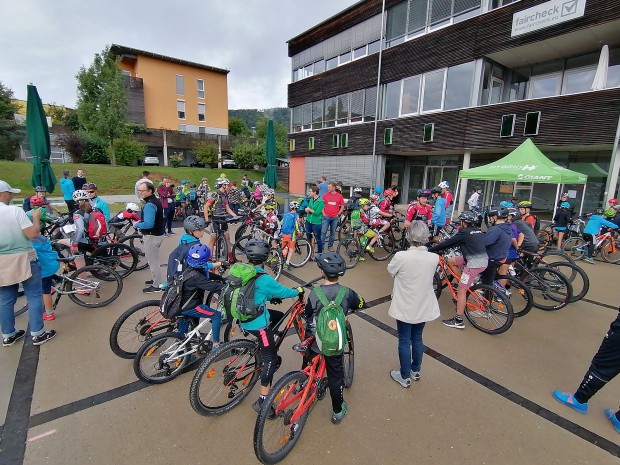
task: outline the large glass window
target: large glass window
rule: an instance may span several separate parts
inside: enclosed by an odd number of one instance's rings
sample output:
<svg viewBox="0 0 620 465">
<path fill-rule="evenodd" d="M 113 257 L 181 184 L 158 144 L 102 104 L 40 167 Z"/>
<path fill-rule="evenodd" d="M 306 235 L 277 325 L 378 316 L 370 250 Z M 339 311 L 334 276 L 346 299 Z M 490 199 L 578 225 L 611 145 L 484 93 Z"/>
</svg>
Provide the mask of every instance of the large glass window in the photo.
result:
<svg viewBox="0 0 620 465">
<path fill-rule="evenodd" d="M 321 73 L 325 71 L 325 60 L 320 60 L 314 63 L 314 74 L 316 74 Z"/>
<path fill-rule="evenodd" d="M 321 129 L 323 126 L 323 100 L 312 102 L 312 129 Z"/>
<path fill-rule="evenodd" d="M 417 76 L 412 78 L 404 79 L 403 84 L 401 111 L 402 116 L 403 115 L 418 113 L 420 87 L 421 77 Z"/>
<path fill-rule="evenodd" d="M 363 118 L 364 108 L 364 90 L 361 90 L 350 93 L 350 122 L 353 123 L 358 122 L 362 122 Z"/>
<path fill-rule="evenodd" d="M 560 94 L 560 87 L 562 79 L 562 73 L 559 72 L 535 76 L 530 79 L 530 93 L 529 98 L 540 98 L 554 96 Z"/>
<path fill-rule="evenodd" d="M 308 104 L 304 104 L 302 107 L 302 128 L 303 130 L 307 130 L 311 129 L 312 121 L 312 105 L 313 104 L 309 103 Z"/>
<path fill-rule="evenodd" d="M 364 46 L 360 47 L 357 48 L 353 50 L 353 59 L 357 59 L 366 56 L 367 52 L 366 53 L 367 48 L 365 44 Z"/>
<path fill-rule="evenodd" d="M 511 83 L 510 90 L 510 101 L 522 100 L 526 98 L 527 94 L 528 84 L 530 75 L 530 71 L 529 67 L 524 67 L 512 71 Z"/>
<path fill-rule="evenodd" d="M 444 109 L 448 110 L 466 107 L 470 105 L 471 94 L 473 85 L 475 64 L 471 62 L 448 68 Z"/>
<path fill-rule="evenodd" d="M 326 60 L 326 70 L 329 70 L 337 67 L 338 65 L 338 56 L 331 58 Z"/>
<path fill-rule="evenodd" d="M 347 63 L 351 61 L 351 51 L 348 51 L 340 55 L 339 60 L 339 64 L 343 64 Z"/>
<path fill-rule="evenodd" d="M 620 86 L 620 48 L 610 50 L 609 64 L 607 76 L 606 87 L 611 88 Z"/>
<path fill-rule="evenodd" d="M 292 109 L 292 120 L 293 132 L 300 132 L 302 129 L 302 108 L 301 106 L 297 106 Z"/>
<path fill-rule="evenodd" d="M 334 127 L 336 120 L 336 112 L 337 100 L 336 96 L 331 98 L 325 99 L 324 104 L 324 127 Z"/>
<path fill-rule="evenodd" d="M 451 16 L 452 12 L 452 0 L 430 0 L 430 22 L 431 26 L 438 25 L 445 23 Z"/>
<path fill-rule="evenodd" d="M 349 114 L 349 94 L 344 94 L 337 97 L 337 124 L 340 125 L 348 124 Z"/>
<path fill-rule="evenodd" d="M 369 56 L 371 54 L 378 53 L 380 50 L 380 41 L 378 40 L 374 42 L 368 44 L 368 52 Z"/>
<path fill-rule="evenodd" d="M 564 76 L 562 94 L 569 94 L 588 91 L 592 89 L 592 86 L 596 72 L 596 67 L 585 67 L 583 68 L 579 68 L 566 71 Z"/>
<path fill-rule="evenodd" d="M 427 7 L 428 3 L 427 0 L 410 0 L 409 10 L 408 17 L 408 30 L 409 34 L 414 34 L 424 30 L 426 26 L 427 18 Z"/>
<path fill-rule="evenodd" d="M 400 99 L 401 81 L 397 81 L 386 84 L 383 102 L 383 119 L 397 118 L 399 115 Z"/>
<path fill-rule="evenodd" d="M 376 117 L 376 107 L 377 91 L 376 87 L 373 87 L 365 89 L 364 110 L 364 122 L 374 121 Z"/>
<path fill-rule="evenodd" d="M 184 95 L 184 77 L 181 75 L 176 75 L 176 91 L 177 95 Z"/>
<path fill-rule="evenodd" d="M 387 10 L 386 33 L 386 40 L 389 41 L 395 38 L 403 36 L 406 32 L 407 22 L 407 9 L 408 7 L 407 2 L 404 1 Z"/>
<path fill-rule="evenodd" d="M 445 69 L 440 70 L 424 74 L 423 83 L 422 111 L 440 110 L 442 107 Z"/>
</svg>

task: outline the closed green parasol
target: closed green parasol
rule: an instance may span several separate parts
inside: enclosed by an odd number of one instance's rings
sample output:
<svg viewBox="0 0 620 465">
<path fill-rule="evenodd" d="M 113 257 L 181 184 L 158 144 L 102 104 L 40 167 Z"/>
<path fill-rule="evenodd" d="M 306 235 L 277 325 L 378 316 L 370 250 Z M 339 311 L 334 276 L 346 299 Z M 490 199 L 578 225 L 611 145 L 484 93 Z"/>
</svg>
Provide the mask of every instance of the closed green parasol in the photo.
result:
<svg viewBox="0 0 620 465">
<path fill-rule="evenodd" d="M 46 117 L 41 100 L 38 94 L 36 86 L 32 85 L 28 85 L 27 90 L 27 108 L 26 127 L 33 167 L 33 172 L 31 181 L 32 187 L 41 186 L 46 188 L 49 193 L 53 193 L 56 183 L 56 178 L 50 165 L 51 146 L 49 132 Z"/>
<path fill-rule="evenodd" d="M 265 149 L 265 153 L 267 166 L 264 179 L 266 184 L 275 190 L 278 179 L 276 167 L 276 139 L 273 121 L 269 119 L 266 134 Z"/>
</svg>

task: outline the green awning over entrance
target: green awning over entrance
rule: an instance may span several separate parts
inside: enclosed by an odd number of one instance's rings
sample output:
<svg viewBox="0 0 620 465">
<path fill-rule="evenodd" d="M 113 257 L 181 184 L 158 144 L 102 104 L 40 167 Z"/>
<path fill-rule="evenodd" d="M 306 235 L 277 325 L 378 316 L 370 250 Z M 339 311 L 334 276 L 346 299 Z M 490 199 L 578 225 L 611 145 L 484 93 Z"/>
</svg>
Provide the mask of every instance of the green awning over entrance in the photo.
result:
<svg viewBox="0 0 620 465">
<path fill-rule="evenodd" d="M 558 165 L 545 156 L 529 138 L 517 148 L 501 159 L 483 166 L 460 171 L 459 178 L 469 179 L 539 183 L 560 184 L 585 184 L 587 180 L 587 175 L 564 168 Z"/>
</svg>

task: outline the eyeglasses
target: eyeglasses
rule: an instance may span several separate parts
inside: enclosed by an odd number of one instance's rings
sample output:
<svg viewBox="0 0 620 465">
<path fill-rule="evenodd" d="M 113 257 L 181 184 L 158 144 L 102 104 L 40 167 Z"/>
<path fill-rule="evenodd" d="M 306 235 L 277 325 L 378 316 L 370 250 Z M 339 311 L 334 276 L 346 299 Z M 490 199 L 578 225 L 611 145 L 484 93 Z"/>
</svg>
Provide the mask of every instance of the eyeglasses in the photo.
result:
<svg viewBox="0 0 620 465">
<path fill-rule="evenodd" d="M 97 192 L 95 191 L 86 191 L 90 194 L 93 194 Z"/>
</svg>

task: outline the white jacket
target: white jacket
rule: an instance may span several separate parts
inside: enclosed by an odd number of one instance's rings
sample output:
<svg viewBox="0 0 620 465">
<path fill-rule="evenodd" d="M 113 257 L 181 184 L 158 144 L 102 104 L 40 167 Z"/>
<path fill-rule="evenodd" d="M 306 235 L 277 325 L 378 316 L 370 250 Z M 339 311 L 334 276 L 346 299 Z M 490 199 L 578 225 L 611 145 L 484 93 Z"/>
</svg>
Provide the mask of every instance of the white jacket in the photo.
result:
<svg viewBox="0 0 620 465">
<path fill-rule="evenodd" d="M 388 314 L 392 317 L 400 321 L 413 324 L 431 321 L 440 316 L 440 311 L 433 287 L 433 279 L 439 259 L 437 255 L 427 251 L 426 247 L 410 247 L 408 250 L 397 252 L 387 267 L 388 272 L 394 277 L 394 285 L 392 293 L 392 299 Z"/>
</svg>

